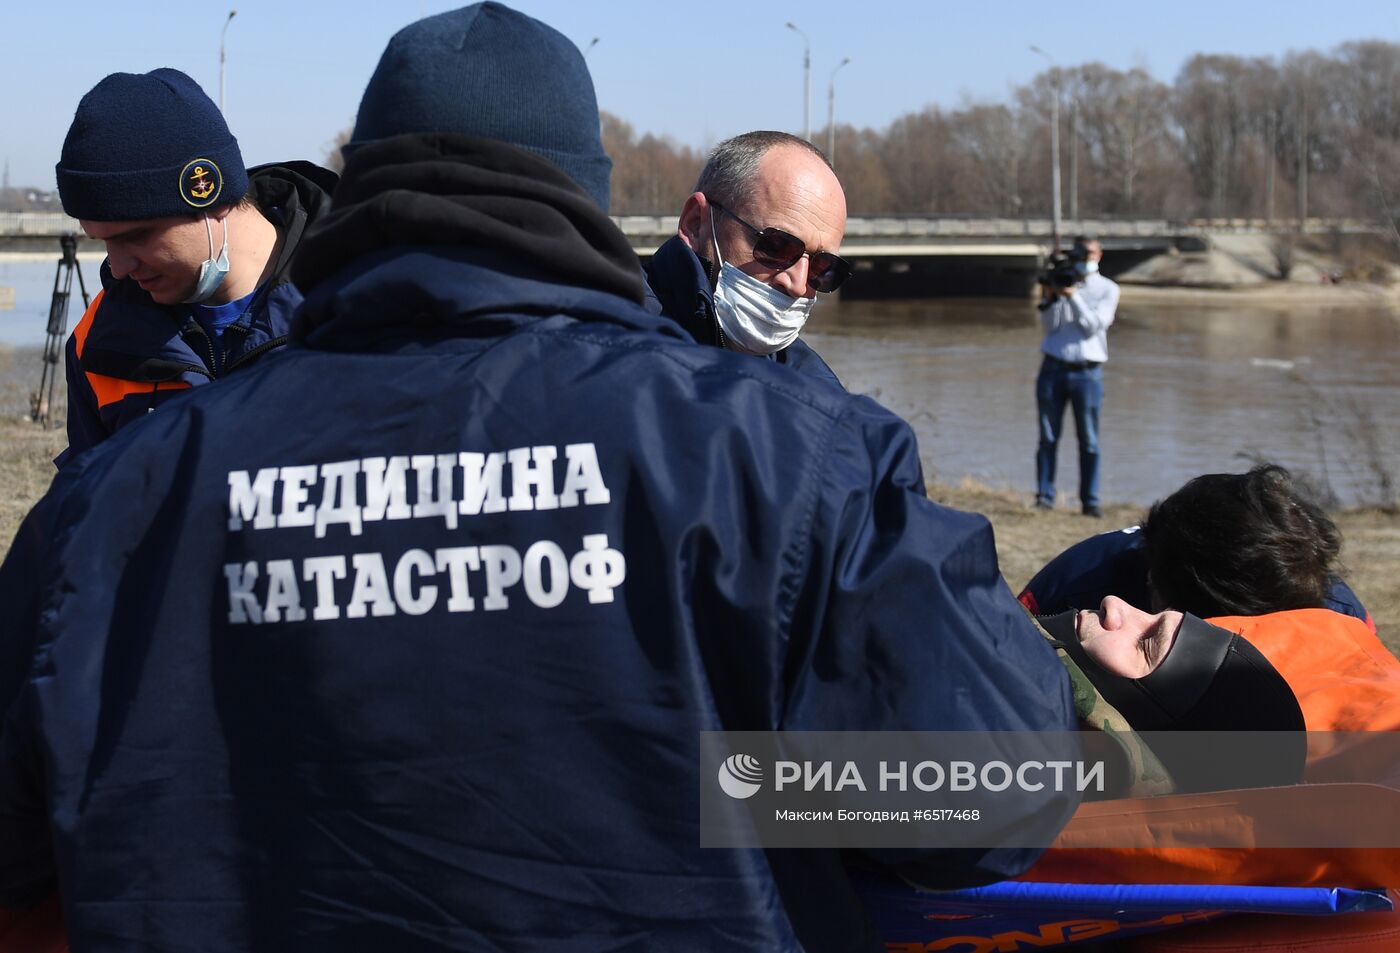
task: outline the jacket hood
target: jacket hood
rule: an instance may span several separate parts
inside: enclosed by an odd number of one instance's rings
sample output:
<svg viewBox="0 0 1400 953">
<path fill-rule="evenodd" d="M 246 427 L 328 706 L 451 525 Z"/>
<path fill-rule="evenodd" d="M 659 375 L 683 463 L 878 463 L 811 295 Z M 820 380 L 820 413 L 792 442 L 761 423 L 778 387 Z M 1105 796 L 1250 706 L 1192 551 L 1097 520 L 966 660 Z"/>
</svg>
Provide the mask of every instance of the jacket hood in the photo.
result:
<svg viewBox="0 0 1400 953">
<path fill-rule="evenodd" d="M 278 210 L 281 220 L 277 223 L 283 232 L 282 250 L 274 271 L 273 284 L 290 281 L 290 263 L 309 224 L 324 216 L 330 209 L 332 194 L 339 178 L 336 174 L 309 162 L 293 160 L 259 166 L 250 171 L 250 192 L 264 211 L 271 217 L 271 210 Z"/>
<path fill-rule="evenodd" d="M 293 279 L 307 293 L 361 257 L 408 246 L 441 248 L 449 258 L 473 260 L 522 277 L 604 293 L 638 303 L 645 299 L 637 256 L 615 223 L 568 176 L 544 159 L 498 141 L 455 134 L 411 134 L 367 144 L 353 152 L 336 192 L 331 212 L 309 232 L 293 266 Z"/>
<path fill-rule="evenodd" d="M 545 319 L 653 333 L 681 340 L 690 339 L 672 319 L 648 311 L 639 303 L 622 301 L 613 293 L 554 282 L 480 249 L 433 246 L 401 246 L 358 257 L 353 266 L 314 286 L 298 310 L 291 327 L 292 338 L 314 348 L 328 350 L 374 349 L 385 342 L 442 338 L 494 338 Z"/>
</svg>

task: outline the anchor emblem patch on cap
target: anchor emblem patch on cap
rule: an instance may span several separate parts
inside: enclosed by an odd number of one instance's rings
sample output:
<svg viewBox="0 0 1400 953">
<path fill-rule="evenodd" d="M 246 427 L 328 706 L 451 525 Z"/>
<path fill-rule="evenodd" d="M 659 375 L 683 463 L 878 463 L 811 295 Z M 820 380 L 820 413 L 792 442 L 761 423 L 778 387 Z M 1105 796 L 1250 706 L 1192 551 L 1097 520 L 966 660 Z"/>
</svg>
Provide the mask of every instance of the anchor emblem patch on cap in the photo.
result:
<svg viewBox="0 0 1400 953">
<path fill-rule="evenodd" d="M 187 163 L 180 175 L 180 193 L 185 202 L 195 208 L 204 208 L 213 204 L 222 190 L 222 175 L 217 165 L 207 158 L 198 158 Z"/>
</svg>

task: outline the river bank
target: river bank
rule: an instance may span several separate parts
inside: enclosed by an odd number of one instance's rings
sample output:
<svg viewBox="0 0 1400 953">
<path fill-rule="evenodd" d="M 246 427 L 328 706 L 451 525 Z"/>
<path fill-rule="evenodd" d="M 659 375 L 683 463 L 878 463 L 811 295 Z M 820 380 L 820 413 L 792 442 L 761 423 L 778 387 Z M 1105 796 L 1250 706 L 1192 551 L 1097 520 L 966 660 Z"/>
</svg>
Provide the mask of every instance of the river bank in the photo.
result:
<svg viewBox="0 0 1400 953">
<path fill-rule="evenodd" d="M 1066 547 L 1090 535 L 1137 523 L 1144 507 L 1125 505 L 1104 506 L 1104 519 L 1089 519 L 1068 508 L 1047 512 L 1035 510 L 1023 495 L 966 481 L 956 485 L 930 485 L 930 498 L 955 508 L 985 514 L 993 524 L 1002 571 L 1013 591 L 1018 591 L 1042 565 Z M 1347 580 L 1372 613 L 1384 641 L 1394 651 L 1400 652 L 1400 515 L 1373 509 L 1354 509 L 1333 513 L 1346 541 L 1343 557 Z M 67 444 L 62 431 L 42 430 L 30 423 L 9 417 L 0 420 L 0 480 L 7 490 L 0 498 L 0 553 L 7 550 L 22 519 L 46 489 L 54 473 L 52 458 Z"/>
<path fill-rule="evenodd" d="M 1277 234 L 1212 235 L 1201 250 L 1186 252 L 1174 250 L 1153 256 L 1113 275 L 1122 287 L 1124 303 L 1258 307 L 1296 306 L 1335 307 L 1400 306 L 1400 266 L 1395 265 L 1393 244 L 1374 236 L 1296 236 Z"/>
<path fill-rule="evenodd" d="M 1396 318 L 1400 321 L 1400 285 L 1383 285 L 1359 281 L 1339 284 L 1329 284 L 1279 281 L 1267 283 L 1217 288 L 1121 283 L 1120 306 L 1149 305 L 1266 309 L 1298 307 L 1337 309 L 1380 307 L 1395 310 Z"/>
</svg>

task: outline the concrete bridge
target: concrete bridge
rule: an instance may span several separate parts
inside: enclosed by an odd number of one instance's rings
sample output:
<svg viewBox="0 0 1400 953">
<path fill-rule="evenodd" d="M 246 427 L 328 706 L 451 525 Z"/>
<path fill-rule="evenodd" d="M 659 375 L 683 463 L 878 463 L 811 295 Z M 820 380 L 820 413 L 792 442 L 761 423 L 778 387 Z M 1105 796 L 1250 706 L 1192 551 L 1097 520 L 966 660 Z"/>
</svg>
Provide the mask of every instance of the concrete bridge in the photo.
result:
<svg viewBox="0 0 1400 953">
<path fill-rule="evenodd" d="M 840 294 L 848 298 L 916 298 L 943 295 L 1029 295 L 1053 249 L 1053 225 L 1049 217 L 1020 219 L 965 216 L 856 216 L 849 219 L 840 254 L 852 261 L 856 272 Z M 1078 233 L 1097 236 L 1105 250 L 1104 273 L 1113 276 L 1152 256 L 1170 251 L 1189 252 L 1207 250 L 1215 237 L 1231 235 L 1297 235 L 1300 230 L 1296 220 L 1230 219 L 1193 220 L 1087 218 L 1061 220 L 1061 245 L 1066 247 Z M 642 258 L 676 233 L 676 216 L 614 216 Z M 1384 227 L 1371 221 L 1309 218 L 1301 231 L 1312 235 L 1389 234 Z"/>
<path fill-rule="evenodd" d="M 1050 254 L 1053 242 L 1053 224 L 1051 218 L 992 218 L 968 216 L 854 216 L 849 218 L 841 250 L 844 257 L 865 258 L 1007 254 Z M 1185 251 L 1204 247 L 1213 234 L 1297 234 L 1297 220 L 1225 219 L 1178 221 L 1155 219 L 1086 218 L 1061 220 L 1061 242 L 1067 245 L 1076 234 L 1091 234 L 1099 238 L 1106 251 L 1164 251 L 1173 247 Z M 640 255 L 645 256 L 677 232 L 677 216 L 613 216 Z M 1307 219 L 1304 230 L 1309 234 L 1384 233 L 1382 225 L 1358 220 Z"/>
<path fill-rule="evenodd" d="M 854 264 L 853 278 L 840 293 L 847 298 L 915 298 L 946 293 L 1016 295 L 1029 292 L 1054 247 L 1051 219 L 905 216 L 857 216 L 849 218 L 840 253 Z M 1205 247 L 1201 236 L 1165 220 L 1082 220 L 1062 223 L 1061 242 L 1067 245 L 1077 233 L 1098 235 L 1109 256 L 1123 261 L 1124 267 L 1174 247 L 1186 250 Z M 677 216 L 614 216 L 640 257 L 646 259 L 657 246 L 676 234 Z"/>
<path fill-rule="evenodd" d="M 841 253 L 854 263 L 856 275 L 841 294 L 851 297 L 923 297 L 933 293 L 1002 294 L 1028 292 L 1053 248 L 1051 219 L 912 216 L 856 216 L 849 219 Z M 1078 233 L 1096 235 L 1105 249 L 1105 273 L 1115 274 L 1146 258 L 1173 249 L 1186 252 L 1206 249 L 1213 236 L 1243 234 L 1338 234 L 1383 233 L 1383 227 L 1370 221 L 1335 219 L 1307 219 L 1300 230 L 1297 220 L 1228 219 L 1194 220 L 1087 218 L 1062 221 L 1061 240 L 1065 245 Z M 54 249 L 57 236 L 70 232 L 82 234 L 77 222 L 60 212 L 0 212 L 0 251 L 43 252 Z M 676 233 L 677 216 L 631 215 L 613 217 L 642 259 Z M 79 255 L 101 254 L 101 244 L 82 240 Z"/>
</svg>

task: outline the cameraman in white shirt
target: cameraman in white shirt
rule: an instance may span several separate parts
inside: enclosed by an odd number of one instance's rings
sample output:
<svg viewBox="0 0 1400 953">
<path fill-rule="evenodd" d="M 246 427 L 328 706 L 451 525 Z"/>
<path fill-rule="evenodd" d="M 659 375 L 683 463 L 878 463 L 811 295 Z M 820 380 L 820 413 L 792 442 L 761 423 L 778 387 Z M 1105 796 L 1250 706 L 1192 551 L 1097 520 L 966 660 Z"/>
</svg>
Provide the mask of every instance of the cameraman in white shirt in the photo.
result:
<svg viewBox="0 0 1400 953">
<path fill-rule="evenodd" d="M 1039 441 L 1036 457 L 1037 483 L 1036 507 L 1053 509 L 1058 442 L 1062 431 L 1066 402 L 1073 408 L 1079 447 L 1081 507 L 1085 516 L 1100 517 L 1098 424 L 1103 397 L 1103 365 L 1107 359 L 1106 331 L 1114 320 L 1120 293 L 1119 285 L 1097 272 L 1103 251 L 1098 240 L 1088 236 L 1078 236 L 1068 257 L 1075 281 L 1056 281 L 1057 275 L 1068 273 L 1068 268 L 1056 268 L 1042 283 L 1040 318 L 1044 333 L 1041 348 L 1044 357 L 1036 383 Z"/>
</svg>

